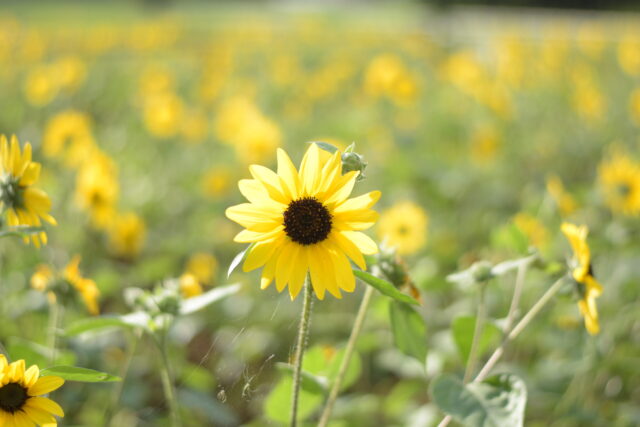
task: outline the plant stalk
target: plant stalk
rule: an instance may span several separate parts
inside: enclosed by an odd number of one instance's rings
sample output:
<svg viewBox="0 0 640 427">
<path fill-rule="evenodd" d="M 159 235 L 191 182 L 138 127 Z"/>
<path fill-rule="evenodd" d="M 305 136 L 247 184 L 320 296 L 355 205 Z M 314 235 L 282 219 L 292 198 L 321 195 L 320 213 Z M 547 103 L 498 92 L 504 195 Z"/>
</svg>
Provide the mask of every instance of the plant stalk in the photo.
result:
<svg viewBox="0 0 640 427">
<path fill-rule="evenodd" d="M 57 340 L 58 330 L 60 322 L 62 315 L 62 306 L 56 301 L 51 301 L 49 305 L 49 314 L 47 330 L 47 345 L 49 349 L 49 363 L 54 366 L 57 355 Z"/>
<path fill-rule="evenodd" d="M 331 416 L 332 410 L 340 390 L 341 385 L 346 373 L 358 338 L 365 320 L 366 314 L 373 292 L 373 287 L 367 286 L 355 320 L 351 334 L 348 342 L 345 351 L 339 370 L 338 374 L 331 389 L 327 402 L 320 419 L 318 427 L 326 427 Z"/>
<path fill-rule="evenodd" d="M 539 312 L 561 288 L 564 283 L 564 276 L 555 281 L 552 285 L 507 335 L 503 341 L 490 357 L 472 382 L 479 382 L 485 379 L 491 371 L 502 355 L 507 344 L 515 339 Z M 452 417 L 448 415 L 438 424 L 438 427 L 446 427 L 450 422 Z"/>
<path fill-rule="evenodd" d="M 171 421 L 171 427 L 182 427 L 179 411 L 179 406 L 175 389 L 173 384 L 167 352 L 167 332 L 163 331 L 158 345 L 158 349 L 161 355 L 161 368 L 160 372 L 165 398 L 168 402 L 170 411 Z"/>
<path fill-rule="evenodd" d="M 479 295 L 477 313 L 472 342 L 463 380 L 465 384 L 470 380 L 471 376 L 474 372 L 478 357 L 479 347 L 486 317 L 486 310 L 485 295 L 487 282 L 480 283 L 480 291 Z"/>
<path fill-rule="evenodd" d="M 298 333 L 296 350 L 294 362 L 293 382 L 292 389 L 291 416 L 290 427 L 297 427 L 298 404 L 301 381 L 301 374 L 304 352 L 307 344 L 310 320 L 313 302 L 312 300 L 313 292 L 309 276 L 307 275 L 304 286 L 304 299 Z"/>
<path fill-rule="evenodd" d="M 137 330 L 132 334 L 134 339 L 129 339 L 127 345 L 127 350 L 124 362 L 121 367 L 119 374 L 121 381 L 119 381 L 115 384 L 111 399 L 105 412 L 104 421 L 104 427 L 110 426 L 111 417 L 112 417 L 116 407 L 120 401 L 124 388 L 126 377 L 128 374 L 131 363 L 137 349 L 138 343 L 141 338 L 141 333 Z"/>
</svg>

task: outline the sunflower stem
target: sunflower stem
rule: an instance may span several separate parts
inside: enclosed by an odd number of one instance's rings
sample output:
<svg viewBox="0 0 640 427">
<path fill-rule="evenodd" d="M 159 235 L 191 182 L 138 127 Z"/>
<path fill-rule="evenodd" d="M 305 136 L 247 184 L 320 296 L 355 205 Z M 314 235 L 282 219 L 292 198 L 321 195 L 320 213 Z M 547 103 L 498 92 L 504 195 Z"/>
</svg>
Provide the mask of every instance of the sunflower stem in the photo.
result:
<svg viewBox="0 0 640 427">
<path fill-rule="evenodd" d="M 523 317 L 510 332 L 509 330 L 506 336 L 498 348 L 493 353 L 473 380 L 474 383 L 482 381 L 486 378 L 502 355 L 507 344 L 516 338 L 539 312 L 561 288 L 564 283 L 564 276 L 555 282 L 551 286 Z M 438 427 L 446 427 L 452 419 L 448 414 L 438 425 Z"/>
<path fill-rule="evenodd" d="M 480 283 L 480 290 L 478 300 L 477 314 L 476 319 L 470 352 L 468 358 L 463 380 L 465 384 L 470 380 L 471 376 L 475 370 L 475 367 L 477 363 L 480 339 L 482 334 L 486 317 L 485 293 L 487 282 Z"/>
<path fill-rule="evenodd" d="M 122 380 L 117 382 L 114 386 L 111 400 L 108 404 L 104 417 L 104 427 L 109 425 L 114 412 L 117 405 L 120 401 L 123 392 L 126 379 L 133 358 L 137 349 L 138 342 L 141 338 L 141 333 L 137 330 L 132 334 L 133 338 L 128 339 L 127 351 L 124 362 L 121 367 L 119 374 L 119 376 Z"/>
<path fill-rule="evenodd" d="M 47 332 L 47 345 L 49 349 L 49 363 L 54 366 L 57 355 L 57 340 L 58 330 L 62 315 L 62 307 L 55 301 L 51 301 L 49 305 L 49 314 Z"/>
<path fill-rule="evenodd" d="M 327 402 L 320 419 L 318 427 L 326 427 L 330 419 L 333 407 L 339 393 L 341 385 L 345 376 L 358 338 L 365 320 L 366 314 L 373 292 L 374 287 L 367 286 L 355 320 L 351 334 L 348 341 L 338 374 L 331 389 Z"/>
<path fill-rule="evenodd" d="M 292 395 L 291 417 L 290 426 L 295 427 L 297 424 L 297 417 L 299 394 L 301 382 L 301 374 L 304 352 L 307 344 L 310 320 L 313 302 L 312 300 L 313 292 L 309 276 L 307 275 L 304 286 L 304 298 L 299 327 L 297 341 L 294 365 Z"/>
<path fill-rule="evenodd" d="M 156 340 L 157 347 L 161 356 L 161 367 L 160 371 L 164 394 L 169 406 L 171 419 L 171 427 L 182 427 L 179 411 L 179 406 L 170 370 L 170 367 L 167 352 L 167 332 L 162 330 L 159 340 Z"/>
</svg>

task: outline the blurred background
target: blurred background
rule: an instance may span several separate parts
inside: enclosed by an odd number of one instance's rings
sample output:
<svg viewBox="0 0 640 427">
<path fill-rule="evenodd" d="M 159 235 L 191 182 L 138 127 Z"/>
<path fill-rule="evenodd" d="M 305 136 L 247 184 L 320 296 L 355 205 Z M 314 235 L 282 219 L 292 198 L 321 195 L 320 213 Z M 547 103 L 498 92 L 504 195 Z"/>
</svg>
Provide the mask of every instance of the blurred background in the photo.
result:
<svg viewBox="0 0 640 427">
<path fill-rule="evenodd" d="M 356 185 L 355 195 L 378 188 L 384 194 L 377 207 L 383 216 L 371 235 L 398 248 L 421 295 L 429 352 L 426 370 L 393 347 L 385 299 L 376 296 L 358 347 L 357 366 L 336 408 L 334 426 L 431 426 L 442 417 L 427 393 L 430 378 L 441 372 L 461 373 L 464 368 L 448 327 L 456 317 L 475 313 L 473 291 L 445 282 L 445 276 L 483 258 L 496 262 L 524 255 L 534 247 L 543 261 L 529 273 L 522 306 L 530 306 L 563 269 L 571 250 L 558 228 L 563 220 L 589 225 L 595 273 L 605 289 L 599 303 L 602 332 L 593 338 L 586 334 L 572 293 L 561 296 L 511 346 L 499 368 L 518 373 L 529 387 L 526 426 L 640 426 L 640 323 L 638 316 L 640 177 L 640 18 L 638 1 L 578 1 L 237 2 L 151 1 L 109 2 L 51 1 L 0 3 L 0 132 L 33 143 L 35 159 L 43 164 L 40 186 L 50 195 L 58 227 L 48 227 L 49 245 L 39 250 L 5 238 L 1 244 L 0 338 L 13 358 L 47 366 L 47 296 L 30 287 L 31 276 L 41 264 L 60 271 L 78 253 L 83 274 L 97 282 L 101 314 L 127 314 L 124 290 L 132 286 L 150 289 L 160 281 L 191 273 L 205 290 L 226 283 L 243 282 L 241 292 L 194 315 L 177 320 L 169 348 L 187 426 L 283 425 L 288 419 L 288 401 L 276 363 L 290 360 L 300 305 L 272 288 L 260 292 L 258 274 L 236 272 L 227 279 L 227 267 L 242 246 L 231 241 L 240 228 L 224 217 L 226 207 L 243 201 L 235 183 L 249 176 L 248 165 L 256 163 L 275 168 L 275 148 L 283 146 L 298 163 L 309 141 L 324 141 L 345 149 L 352 141 L 368 163 L 365 180 Z M 169 426 L 152 346 L 140 339 L 109 426 Z M 318 372 L 328 370 L 348 337 L 364 284 L 354 293 L 315 304 L 309 352 Z M 128 332 L 111 331 L 60 339 L 56 361 L 120 374 L 135 336 Z M 101 426 L 115 386 L 70 383 L 54 394 L 66 413 L 61 426 Z M 506 316 L 514 277 L 507 275 L 491 284 L 489 310 L 495 321 Z M 91 315 L 78 299 L 68 302 L 60 328 Z M 312 426 L 323 397 L 303 393 L 303 412 Z"/>
</svg>

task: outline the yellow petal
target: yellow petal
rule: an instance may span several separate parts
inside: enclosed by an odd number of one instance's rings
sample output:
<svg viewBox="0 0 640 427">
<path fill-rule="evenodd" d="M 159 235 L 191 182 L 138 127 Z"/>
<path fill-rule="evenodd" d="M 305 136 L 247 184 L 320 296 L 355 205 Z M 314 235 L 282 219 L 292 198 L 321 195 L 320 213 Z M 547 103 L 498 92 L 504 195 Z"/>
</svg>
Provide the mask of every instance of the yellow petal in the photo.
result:
<svg viewBox="0 0 640 427">
<path fill-rule="evenodd" d="M 64 411 L 57 403 L 50 399 L 41 397 L 32 397 L 28 399 L 29 406 L 37 408 L 46 411 L 60 417 L 64 417 Z"/>
<path fill-rule="evenodd" d="M 39 369 L 37 365 L 32 365 L 25 371 L 23 385 L 28 388 L 34 385 L 38 379 L 40 373 Z"/>
<path fill-rule="evenodd" d="M 319 179 L 320 165 L 319 160 L 318 146 L 311 143 L 305 154 L 301 163 L 300 170 L 300 175 L 302 183 L 302 192 L 301 196 L 313 196 L 317 191 L 317 186 Z"/>
<path fill-rule="evenodd" d="M 24 376 L 25 370 L 25 361 L 21 359 L 10 364 L 6 371 L 7 376 L 10 382 L 21 382 Z"/>
<path fill-rule="evenodd" d="M 262 290 L 266 289 L 272 282 L 275 276 L 275 272 L 277 263 L 277 259 L 276 254 L 267 262 L 262 272 L 260 288 L 261 287 Z"/>
<path fill-rule="evenodd" d="M 345 237 L 355 244 L 358 249 L 364 254 L 370 255 L 374 254 L 378 252 L 378 248 L 376 243 L 369 237 L 362 232 L 354 231 L 341 231 L 340 233 Z"/>
<path fill-rule="evenodd" d="M 39 378 L 34 385 L 28 388 L 28 396 L 38 396 L 49 393 L 57 389 L 63 385 L 65 381 L 61 378 L 56 376 L 45 376 Z"/>
<path fill-rule="evenodd" d="M 273 241 L 261 242 L 254 245 L 245 259 L 243 266 L 243 271 L 248 272 L 260 267 L 264 265 L 270 259 L 277 247 L 281 244 L 281 240 L 276 241 L 272 240 Z"/>
<path fill-rule="evenodd" d="M 319 300 L 323 300 L 324 298 L 326 288 L 325 285 L 324 273 L 325 271 L 323 263 L 315 245 L 308 249 L 309 252 L 308 257 L 309 266 L 311 283 L 314 291 Z"/>
<path fill-rule="evenodd" d="M 364 258 L 362 254 L 356 245 L 350 240 L 344 236 L 339 232 L 331 232 L 330 238 L 338 247 L 342 251 L 362 270 L 366 270 L 366 263 Z"/>
<path fill-rule="evenodd" d="M 15 427 L 34 427 L 34 424 L 32 420 L 28 417 L 26 413 L 19 411 L 14 413 L 13 414 L 13 418 L 12 422 Z"/>
<path fill-rule="evenodd" d="M 291 160 L 285 151 L 279 148 L 277 149 L 277 160 L 278 164 L 277 169 L 277 173 L 281 178 L 281 187 L 288 193 L 288 197 L 292 200 L 298 199 L 301 184 L 298 172 Z"/>
<path fill-rule="evenodd" d="M 290 261 L 292 265 L 292 270 L 289 282 L 289 291 L 291 300 L 294 300 L 302 288 L 308 271 L 308 247 L 301 246 L 299 249 L 296 257 L 291 259 Z"/>
<path fill-rule="evenodd" d="M 335 214 L 353 211 L 368 210 L 380 199 L 381 195 L 381 191 L 373 191 L 363 195 L 353 198 L 347 200 L 335 207 L 334 212 Z"/>
<path fill-rule="evenodd" d="M 289 200 L 284 194 L 281 187 L 279 178 L 277 174 L 271 170 L 261 165 L 251 165 L 249 168 L 251 175 L 262 184 L 272 200 L 279 202 L 283 204 L 288 204 Z"/>
<path fill-rule="evenodd" d="M 282 251 L 278 259 L 276 267 L 276 287 L 279 292 L 282 292 L 289 281 L 293 270 L 293 264 L 291 260 L 295 259 L 300 249 L 300 245 L 291 242 L 287 242 L 282 249 Z"/>
</svg>

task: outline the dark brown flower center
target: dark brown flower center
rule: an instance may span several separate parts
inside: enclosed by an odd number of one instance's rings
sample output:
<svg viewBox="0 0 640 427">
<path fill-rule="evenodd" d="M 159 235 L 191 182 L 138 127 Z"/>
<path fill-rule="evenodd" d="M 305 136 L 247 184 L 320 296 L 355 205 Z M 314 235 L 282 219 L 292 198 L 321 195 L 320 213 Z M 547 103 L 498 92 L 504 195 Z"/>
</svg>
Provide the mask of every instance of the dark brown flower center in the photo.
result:
<svg viewBox="0 0 640 427">
<path fill-rule="evenodd" d="M 304 245 L 309 245 L 321 242 L 327 238 L 332 228 L 332 218 L 327 208 L 315 198 L 311 197 L 306 197 L 291 202 L 284 213 L 284 225 L 286 234 L 295 242 Z"/>
<path fill-rule="evenodd" d="M 29 397 L 26 389 L 17 383 L 9 383 L 0 388 L 0 409 L 6 412 L 13 413 L 21 409 Z"/>
</svg>

